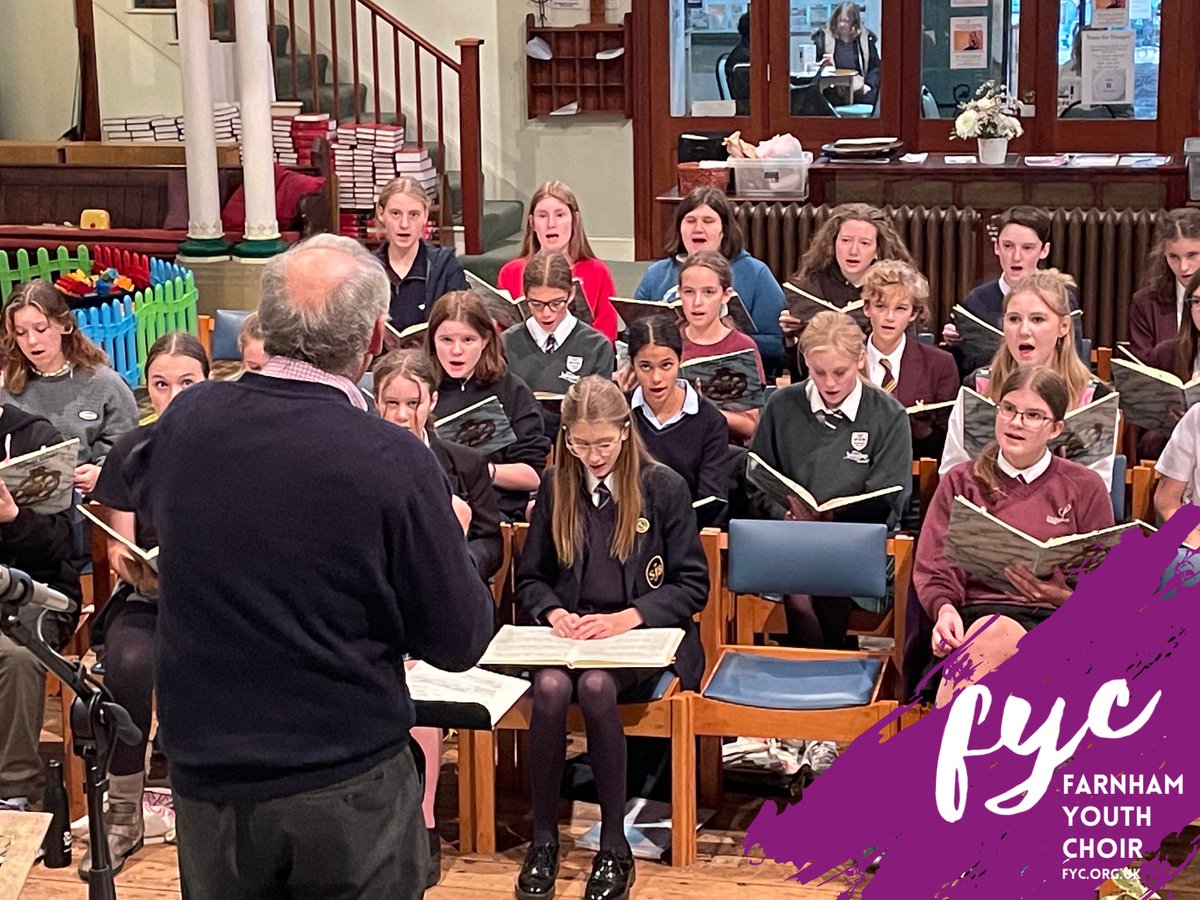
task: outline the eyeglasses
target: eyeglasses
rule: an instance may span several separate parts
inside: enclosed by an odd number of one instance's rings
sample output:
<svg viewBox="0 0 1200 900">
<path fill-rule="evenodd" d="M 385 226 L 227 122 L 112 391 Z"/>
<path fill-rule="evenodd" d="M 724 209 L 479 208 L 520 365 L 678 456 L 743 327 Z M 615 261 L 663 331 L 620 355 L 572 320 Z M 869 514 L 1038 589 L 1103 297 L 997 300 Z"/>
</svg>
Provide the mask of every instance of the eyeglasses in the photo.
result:
<svg viewBox="0 0 1200 900">
<path fill-rule="evenodd" d="M 622 426 L 620 438 L 591 443 L 576 441 L 569 434 L 565 439 L 566 448 L 574 455 L 580 457 L 587 455 L 594 451 L 602 456 L 606 456 L 618 449 L 625 437 L 628 427 L 628 423 Z"/>
<path fill-rule="evenodd" d="M 1037 410 L 1020 410 L 1012 404 L 1006 401 L 1002 401 L 998 406 L 997 415 L 1008 420 L 1014 420 L 1019 418 L 1029 427 L 1035 429 L 1040 427 L 1053 420 L 1053 416 Z"/>
<path fill-rule="evenodd" d="M 531 312 L 542 312 L 548 309 L 553 312 L 558 312 L 565 308 L 568 302 L 567 298 L 548 301 L 540 301 L 530 300 L 526 301 Z"/>
</svg>

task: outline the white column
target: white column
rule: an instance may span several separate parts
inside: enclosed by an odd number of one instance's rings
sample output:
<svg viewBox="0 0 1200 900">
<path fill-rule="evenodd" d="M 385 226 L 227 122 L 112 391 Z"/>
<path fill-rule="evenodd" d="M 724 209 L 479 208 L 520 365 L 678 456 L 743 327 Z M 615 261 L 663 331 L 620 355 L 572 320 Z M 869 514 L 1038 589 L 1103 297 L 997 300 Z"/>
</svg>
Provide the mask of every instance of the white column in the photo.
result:
<svg viewBox="0 0 1200 900">
<path fill-rule="evenodd" d="M 180 247 L 180 254 L 190 257 L 227 256 L 229 248 L 221 222 L 217 159 L 210 74 L 210 41 L 208 5 L 206 0 L 178 0 L 176 5 L 182 74 L 185 151 L 189 212 L 188 240 Z"/>
<path fill-rule="evenodd" d="M 271 96 L 274 73 L 267 33 L 267 9 L 262 0 L 235 0 L 234 10 L 237 27 L 236 55 L 241 105 L 243 182 L 246 202 L 245 241 L 234 248 L 234 255 L 253 258 L 273 255 L 286 248 L 281 239 L 275 210 L 274 161 L 272 143 Z"/>
</svg>

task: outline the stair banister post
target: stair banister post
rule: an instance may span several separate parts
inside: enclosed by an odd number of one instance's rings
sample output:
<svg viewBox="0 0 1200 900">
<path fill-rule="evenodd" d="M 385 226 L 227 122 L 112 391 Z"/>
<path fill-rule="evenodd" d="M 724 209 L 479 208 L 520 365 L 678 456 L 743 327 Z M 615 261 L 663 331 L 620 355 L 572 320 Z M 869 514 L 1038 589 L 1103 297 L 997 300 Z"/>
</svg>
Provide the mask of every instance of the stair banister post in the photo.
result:
<svg viewBox="0 0 1200 900">
<path fill-rule="evenodd" d="M 241 109 L 242 133 L 241 141 L 245 203 L 244 240 L 233 248 L 234 256 L 248 260 L 265 259 L 285 250 L 277 222 L 271 111 L 271 85 L 274 73 L 267 31 L 267 9 L 261 0 L 235 0 L 234 7 L 238 24 L 236 50 Z"/>
<path fill-rule="evenodd" d="M 460 49 L 459 90 L 461 200 L 466 254 L 473 255 L 482 254 L 483 182 L 481 142 L 481 120 L 479 50 L 484 41 L 476 38 L 465 38 L 455 42 Z M 442 204 L 450 203 L 450 197 L 442 198 Z"/>
<path fill-rule="evenodd" d="M 185 156 L 189 211 L 188 238 L 179 246 L 180 255 L 194 262 L 228 258 L 230 244 L 225 239 L 221 220 L 211 74 L 209 13 L 207 0 L 177 0 L 176 11 L 182 74 L 183 108 L 185 135 Z"/>
</svg>

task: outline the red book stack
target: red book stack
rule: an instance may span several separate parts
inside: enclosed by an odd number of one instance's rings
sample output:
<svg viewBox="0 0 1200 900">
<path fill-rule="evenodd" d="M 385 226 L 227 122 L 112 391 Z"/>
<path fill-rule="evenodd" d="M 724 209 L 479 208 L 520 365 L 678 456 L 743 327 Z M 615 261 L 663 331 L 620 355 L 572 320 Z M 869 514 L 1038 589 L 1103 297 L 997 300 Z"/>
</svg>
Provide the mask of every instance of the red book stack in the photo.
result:
<svg viewBox="0 0 1200 900">
<path fill-rule="evenodd" d="M 297 115 L 291 119 L 291 135 L 299 166 L 312 166 L 312 145 L 318 137 L 332 140 L 336 132 L 336 124 L 331 119 L 328 113 L 310 113 Z"/>
</svg>

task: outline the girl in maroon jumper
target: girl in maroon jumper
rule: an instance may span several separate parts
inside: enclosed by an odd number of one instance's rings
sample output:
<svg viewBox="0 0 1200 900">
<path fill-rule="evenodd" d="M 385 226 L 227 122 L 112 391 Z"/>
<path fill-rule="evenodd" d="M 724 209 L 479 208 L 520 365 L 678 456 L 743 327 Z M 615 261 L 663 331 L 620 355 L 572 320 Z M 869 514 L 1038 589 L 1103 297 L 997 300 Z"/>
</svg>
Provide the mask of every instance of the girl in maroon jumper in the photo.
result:
<svg viewBox="0 0 1200 900">
<path fill-rule="evenodd" d="M 753 350 L 759 382 L 765 382 L 763 366 L 757 345 L 752 338 L 726 324 L 722 317 L 723 306 L 733 297 L 732 272 L 727 261 L 719 253 L 708 251 L 690 255 L 682 265 L 679 274 L 678 291 L 686 324 L 680 329 L 683 340 L 682 363 L 690 359 L 720 355 L 745 350 Z M 728 425 L 731 438 L 740 441 L 749 440 L 759 419 L 759 410 L 735 411 L 721 409 Z"/>
<path fill-rule="evenodd" d="M 944 656 L 983 629 L 995 614 L 1000 617 L 972 642 L 970 674 L 944 675 L 937 696 L 937 705 L 948 703 L 959 689 L 973 683 L 1014 654 L 1019 637 L 1046 618 L 1070 596 L 1072 589 L 1060 572 L 1045 582 L 1035 577 L 1023 564 L 1014 563 L 1005 569 L 1005 576 L 1018 593 L 1004 593 L 953 565 L 945 556 L 945 541 L 954 497 L 960 495 L 1016 528 L 1040 540 L 1101 530 L 1114 524 L 1111 501 L 1099 476 L 1088 468 L 1053 455 L 1046 445 L 1061 433 L 1070 398 L 1067 382 L 1049 367 L 1019 367 L 1001 385 L 994 439 L 975 460 L 960 463 L 940 482 L 924 524 L 916 555 L 914 585 L 919 601 L 934 622 L 932 648 L 935 655 Z"/>
</svg>

